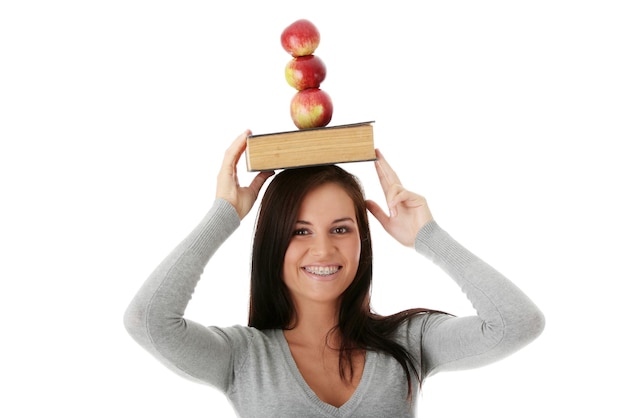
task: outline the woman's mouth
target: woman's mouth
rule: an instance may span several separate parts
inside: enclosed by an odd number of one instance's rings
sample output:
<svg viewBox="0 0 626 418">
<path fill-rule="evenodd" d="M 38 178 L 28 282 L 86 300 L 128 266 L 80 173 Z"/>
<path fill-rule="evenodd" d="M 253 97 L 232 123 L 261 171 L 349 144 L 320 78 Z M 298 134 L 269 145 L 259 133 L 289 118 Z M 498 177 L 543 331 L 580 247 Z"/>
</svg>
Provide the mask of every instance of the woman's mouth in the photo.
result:
<svg viewBox="0 0 626 418">
<path fill-rule="evenodd" d="M 322 277 L 326 277 L 331 276 L 338 272 L 342 267 L 334 265 L 336 266 L 307 266 L 303 267 L 303 270 L 308 273 L 311 274 Z"/>
</svg>

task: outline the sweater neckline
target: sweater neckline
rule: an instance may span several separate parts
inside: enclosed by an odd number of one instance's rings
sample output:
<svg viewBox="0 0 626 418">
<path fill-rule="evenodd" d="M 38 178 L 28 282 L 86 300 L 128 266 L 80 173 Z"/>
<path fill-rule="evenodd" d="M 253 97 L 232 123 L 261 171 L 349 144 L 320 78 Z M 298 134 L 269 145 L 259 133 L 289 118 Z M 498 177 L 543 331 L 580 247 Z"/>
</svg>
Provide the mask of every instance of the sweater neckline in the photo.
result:
<svg viewBox="0 0 626 418">
<path fill-rule="evenodd" d="M 308 384 L 300 372 L 291 352 L 287 341 L 282 330 L 275 330 L 278 334 L 281 350 L 289 370 L 296 381 L 309 401 L 328 416 L 337 417 L 349 416 L 352 411 L 357 407 L 363 398 L 363 393 L 365 393 L 373 375 L 376 363 L 376 353 L 368 350 L 365 353 L 365 360 L 363 372 L 360 380 L 355 390 L 350 398 L 343 404 L 339 407 L 329 404 L 321 400 Z"/>
</svg>

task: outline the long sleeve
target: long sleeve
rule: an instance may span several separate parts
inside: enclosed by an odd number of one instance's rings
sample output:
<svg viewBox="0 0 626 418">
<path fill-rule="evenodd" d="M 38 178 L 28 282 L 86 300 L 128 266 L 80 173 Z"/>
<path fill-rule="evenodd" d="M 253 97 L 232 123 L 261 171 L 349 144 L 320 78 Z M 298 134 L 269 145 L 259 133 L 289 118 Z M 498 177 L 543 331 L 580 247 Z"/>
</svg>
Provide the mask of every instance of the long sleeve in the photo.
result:
<svg viewBox="0 0 626 418">
<path fill-rule="evenodd" d="M 472 304 L 478 315 L 457 318 L 449 315 L 431 315 L 421 326 L 421 345 L 422 367 L 426 374 L 432 374 L 445 370 L 457 370 L 478 367 L 502 359 L 528 344 L 541 334 L 545 325 L 545 320 L 541 311 L 520 289 L 504 276 L 458 243 L 433 220 L 419 231 L 415 241 L 416 250 L 431 260 L 445 271 L 460 287 Z"/>
<path fill-rule="evenodd" d="M 128 332 L 137 342 L 168 367 L 183 376 L 225 389 L 231 376 L 233 364 L 231 347 L 228 339 L 219 329 L 202 326 L 184 318 L 184 313 L 203 271 L 211 256 L 239 225 L 239 219 L 235 210 L 229 203 L 223 200 L 216 200 L 210 210 L 197 227 L 168 255 L 148 278 L 137 293 L 125 312 L 124 323 Z"/>
</svg>

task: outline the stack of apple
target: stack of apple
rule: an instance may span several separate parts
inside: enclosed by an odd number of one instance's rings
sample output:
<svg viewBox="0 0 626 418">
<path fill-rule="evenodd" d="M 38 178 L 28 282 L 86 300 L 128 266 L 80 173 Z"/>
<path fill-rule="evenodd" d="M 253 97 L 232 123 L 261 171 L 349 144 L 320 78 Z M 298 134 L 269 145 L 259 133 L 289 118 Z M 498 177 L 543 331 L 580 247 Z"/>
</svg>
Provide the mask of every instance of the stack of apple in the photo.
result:
<svg viewBox="0 0 626 418">
<path fill-rule="evenodd" d="M 330 96 L 324 91 L 320 89 L 320 85 L 326 76 L 326 68 L 324 62 L 317 56 L 313 54 L 319 45 L 320 41 L 320 33 L 313 23 L 305 19 L 301 19 L 294 22 L 284 29 L 281 35 L 281 43 L 283 48 L 293 57 L 287 64 L 285 68 L 285 78 L 290 86 L 298 90 L 292 99 L 290 105 L 290 115 L 297 128 L 302 129 L 324 127 L 329 123 L 332 117 L 333 107 Z"/>
</svg>

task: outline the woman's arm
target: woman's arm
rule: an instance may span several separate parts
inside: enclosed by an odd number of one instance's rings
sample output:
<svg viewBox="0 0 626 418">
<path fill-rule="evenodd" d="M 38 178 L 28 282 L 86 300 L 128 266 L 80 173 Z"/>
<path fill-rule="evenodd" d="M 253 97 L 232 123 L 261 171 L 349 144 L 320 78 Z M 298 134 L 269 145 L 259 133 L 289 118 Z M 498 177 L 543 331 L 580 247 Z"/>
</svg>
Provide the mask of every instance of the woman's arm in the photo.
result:
<svg viewBox="0 0 626 418">
<path fill-rule="evenodd" d="M 542 313 L 526 295 L 510 281 L 458 243 L 442 230 L 433 218 L 425 198 L 404 188 L 399 178 L 381 153 L 377 150 L 376 170 L 389 208 L 389 216 L 376 202 L 368 201 L 368 208 L 390 235 L 404 245 L 411 246 L 440 266 L 455 280 L 472 303 L 477 312 L 476 316 L 457 318 L 447 315 L 431 314 L 418 330 L 422 360 L 422 367 L 426 374 L 443 369 L 457 369 L 475 367 L 495 361 L 509 355 L 537 337 L 543 330 L 545 321 Z"/>
<path fill-rule="evenodd" d="M 208 328 L 184 318 L 185 309 L 208 261 L 219 247 L 239 225 L 241 220 L 251 209 L 263 184 L 274 173 L 266 172 L 257 174 L 248 187 L 240 187 L 237 174 L 237 164 L 246 147 L 246 140 L 251 131 L 245 131 L 227 148 L 217 179 L 216 199 L 210 211 L 191 233 L 157 268 L 142 286 L 127 309 L 124 319 L 125 326 L 136 341 L 167 366 L 184 376 L 205 382 L 226 390 L 233 369 L 232 346 L 241 343 L 232 341 L 218 328 Z"/>
<path fill-rule="evenodd" d="M 421 341 L 422 368 L 426 375 L 445 370 L 457 370 L 477 367 L 494 362 L 511 354 L 525 346 L 541 334 L 545 325 L 544 316 L 535 304 L 513 283 L 493 268 L 458 243 L 435 222 L 431 221 L 420 230 L 415 241 L 415 249 L 442 268 L 461 288 L 471 302 L 478 315 L 459 318 L 446 315 L 431 315 L 421 327 Z"/>
<path fill-rule="evenodd" d="M 219 332 L 184 318 L 185 310 L 206 265 L 210 258 L 218 248 L 239 225 L 239 219 L 235 210 L 228 202 L 218 199 L 200 224 L 165 258 L 144 283 L 126 310 L 124 318 L 126 329 L 135 340 L 162 363 L 183 376 L 208 383 L 222 389 L 226 388 L 232 365 L 230 342 Z"/>
</svg>

